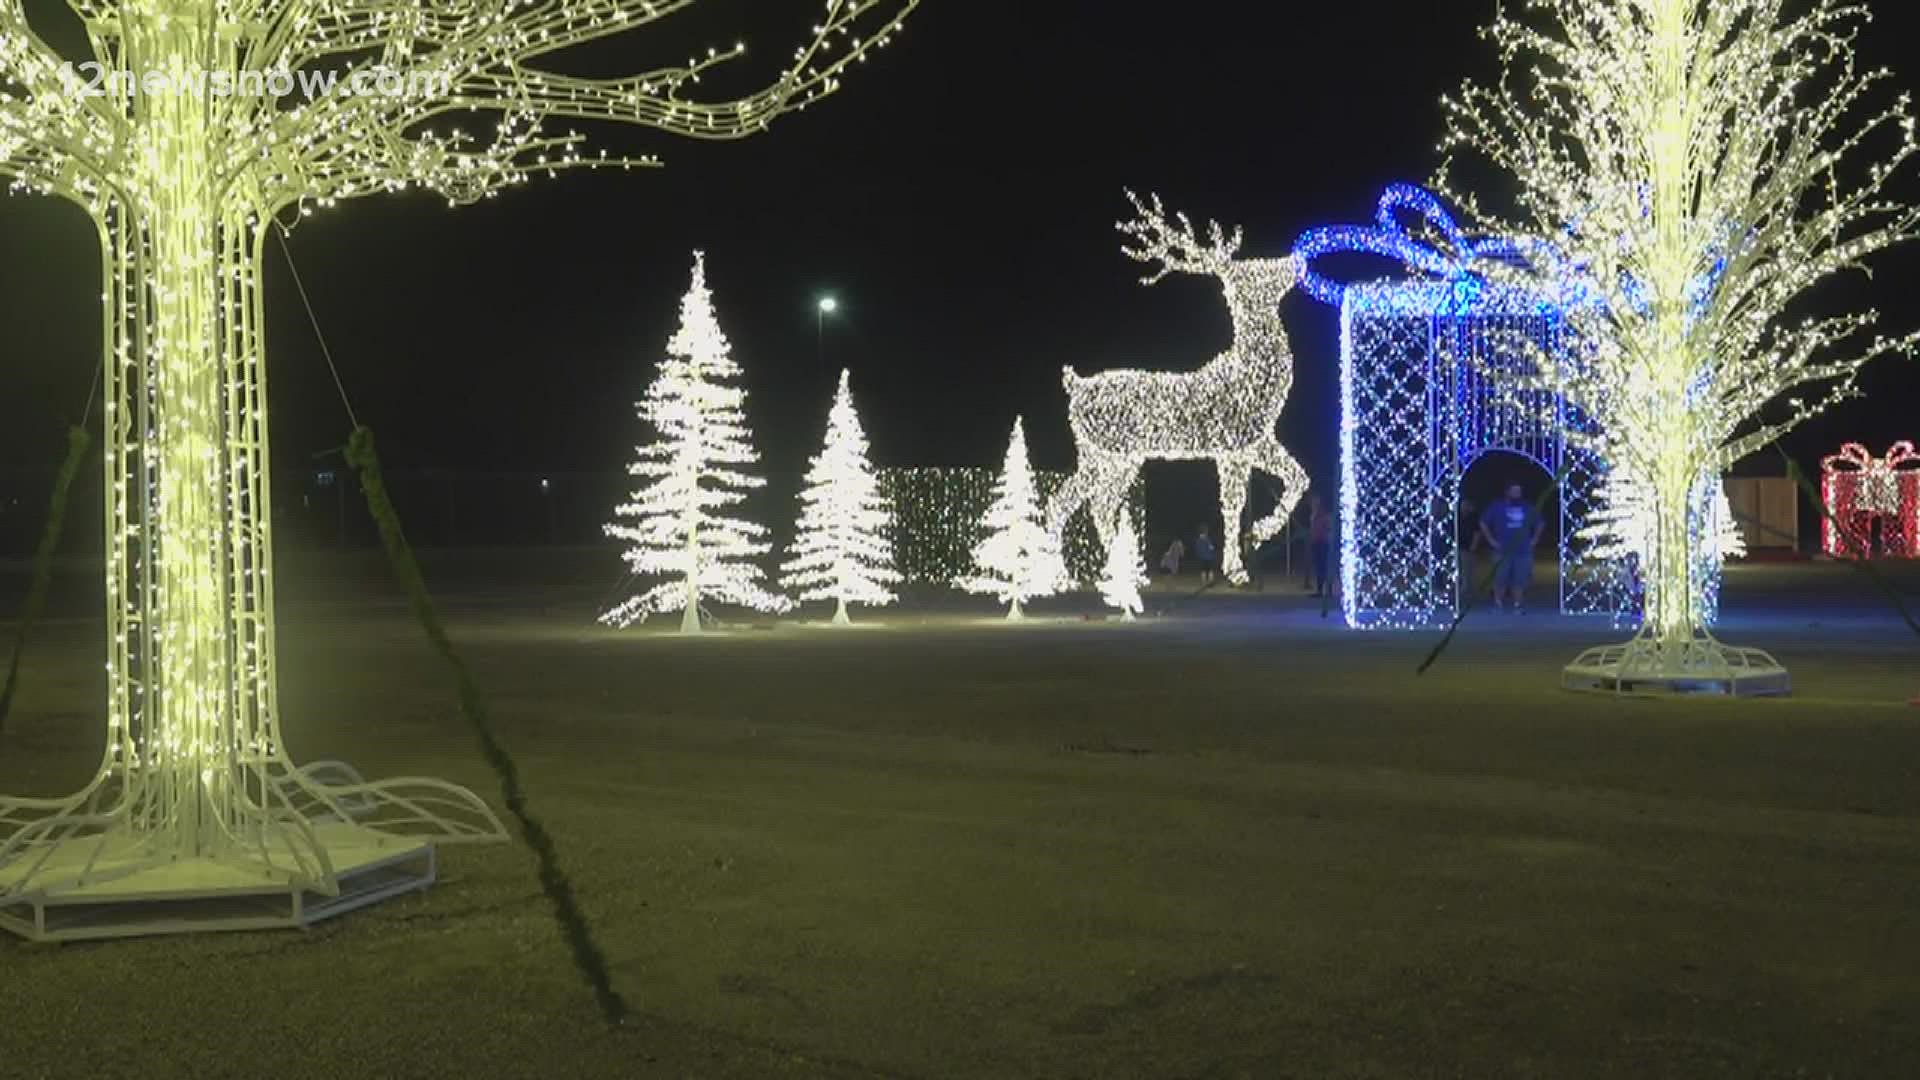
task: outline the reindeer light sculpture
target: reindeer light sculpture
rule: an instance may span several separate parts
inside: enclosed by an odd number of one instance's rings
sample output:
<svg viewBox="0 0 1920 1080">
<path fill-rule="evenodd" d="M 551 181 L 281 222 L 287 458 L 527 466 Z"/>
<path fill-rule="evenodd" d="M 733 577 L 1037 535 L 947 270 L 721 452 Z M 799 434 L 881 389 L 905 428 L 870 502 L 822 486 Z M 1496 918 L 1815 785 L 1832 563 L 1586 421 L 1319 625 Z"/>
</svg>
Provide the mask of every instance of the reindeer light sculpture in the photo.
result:
<svg viewBox="0 0 1920 1080">
<path fill-rule="evenodd" d="M 1149 287 L 1176 271 L 1217 276 L 1235 329 L 1232 347 L 1196 371 L 1175 373 L 1119 370 L 1083 377 L 1065 368 L 1064 383 L 1079 464 L 1050 505 L 1048 523 L 1058 536 L 1081 506 L 1089 506 L 1102 543 L 1110 546 L 1128 489 L 1148 460 L 1212 460 L 1218 469 L 1222 513 L 1227 534 L 1222 537 L 1223 575 L 1237 583 L 1247 580 L 1237 539 L 1251 474 L 1256 468 L 1280 480 L 1279 504 L 1251 530 L 1260 541 L 1279 531 L 1308 485 L 1305 472 L 1277 440 L 1276 426 L 1293 384 L 1293 356 L 1277 308 L 1301 276 L 1298 258 L 1239 259 L 1243 233 L 1238 227 L 1230 235 L 1210 220 L 1204 244 L 1186 214 L 1167 215 L 1157 195 L 1146 205 L 1131 190 L 1127 193 L 1137 217 L 1116 227 L 1133 242 L 1122 249 L 1133 260 L 1159 268 L 1141 279 Z"/>
</svg>

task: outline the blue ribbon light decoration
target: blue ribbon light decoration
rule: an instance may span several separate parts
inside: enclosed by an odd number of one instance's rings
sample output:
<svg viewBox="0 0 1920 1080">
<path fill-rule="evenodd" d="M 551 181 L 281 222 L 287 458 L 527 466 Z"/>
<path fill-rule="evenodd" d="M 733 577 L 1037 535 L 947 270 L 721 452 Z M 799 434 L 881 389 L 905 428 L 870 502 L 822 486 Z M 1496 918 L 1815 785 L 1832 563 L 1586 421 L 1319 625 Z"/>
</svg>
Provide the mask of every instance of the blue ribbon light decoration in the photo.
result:
<svg viewBox="0 0 1920 1080">
<path fill-rule="evenodd" d="M 1334 306 L 1343 304 L 1348 287 L 1312 270 L 1312 260 L 1325 254 L 1364 253 L 1395 259 L 1411 270 L 1451 283 L 1469 295 L 1455 297 L 1464 302 L 1484 284 L 1472 267 L 1484 260 L 1511 261 L 1520 255 L 1517 244 L 1501 238 L 1470 239 L 1434 193 L 1413 185 L 1397 184 L 1388 187 L 1379 201 L 1374 226 L 1327 226 L 1302 233 L 1292 250 L 1303 266 L 1300 286 L 1318 301 Z M 1417 215 L 1446 242 L 1446 250 L 1438 249 L 1408 234 L 1398 218 L 1402 211 Z"/>
</svg>

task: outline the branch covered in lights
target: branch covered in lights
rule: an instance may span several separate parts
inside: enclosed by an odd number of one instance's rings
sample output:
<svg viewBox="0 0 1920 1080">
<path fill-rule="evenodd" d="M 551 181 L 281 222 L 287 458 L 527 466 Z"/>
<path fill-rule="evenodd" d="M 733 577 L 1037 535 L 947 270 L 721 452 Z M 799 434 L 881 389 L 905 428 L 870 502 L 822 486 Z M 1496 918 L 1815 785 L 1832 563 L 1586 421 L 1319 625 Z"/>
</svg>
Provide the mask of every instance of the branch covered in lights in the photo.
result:
<svg viewBox="0 0 1920 1080">
<path fill-rule="evenodd" d="M 703 78 L 747 53 L 740 42 L 682 61 L 608 79 L 568 75 L 560 62 L 575 47 L 645 31 L 697 4 L 699 0 L 456 0 L 426 4 L 349 0 L 187 0 L 167 5 L 145 0 L 73 0 L 102 69 L 138 80 L 148 73 L 218 73 L 236 85 L 261 85 L 288 73 L 330 72 L 337 86 L 378 73 L 373 92 L 320 94 L 287 108 L 272 94 L 226 94 L 208 99 L 209 189 L 266 215 L 368 194 L 422 188 L 463 204 L 560 169 L 658 165 L 658 159 L 589 153 L 583 125 L 628 125 L 695 140 L 731 140 L 759 133 L 782 114 L 801 110 L 838 89 L 846 70 L 891 41 L 919 0 L 829 0 L 817 24 L 778 74 L 761 89 L 736 97 L 702 97 Z M 16 3 L 0 4 L 0 79 L 13 88 L 0 96 L 0 174 L 31 190 L 66 196 L 92 209 L 133 193 L 124 182 L 130 172 L 158 163 L 132 94 L 80 95 L 60 57 L 32 31 Z"/>
<path fill-rule="evenodd" d="M 1530 0 L 1523 15 L 1500 14 L 1488 32 L 1507 68 L 1498 83 L 1467 87 L 1449 102 L 1448 152 L 1494 165 L 1518 191 L 1511 213 L 1495 213 L 1464 198 L 1488 233 L 1513 238 L 1526 261 L 1488 267 L 1488 276 L 1562 299 L 1574 340 L 1561 382 L 1567 399 L 1597 423 L 1608 462 L 1652 489 L 1643 634 L 1655 655 L 1693 655 L 1701 632 L 1696 486 L 1852 392 L 1859 367 L 1875 357 L 1909 352 L 1917 339 L 1874 335 L 1874 314 L 1794 315 L 1809 289 L 1920 231 L 1920 211 L 1886 194 L 1915 151 L 1913 118 L 1905 95 L 1880 112 L 1869 107 L 1888 75 L 1856 67 L 1855 43 L 1871 18 L 1863 5 L 1833 0 Z"/>
</svg>

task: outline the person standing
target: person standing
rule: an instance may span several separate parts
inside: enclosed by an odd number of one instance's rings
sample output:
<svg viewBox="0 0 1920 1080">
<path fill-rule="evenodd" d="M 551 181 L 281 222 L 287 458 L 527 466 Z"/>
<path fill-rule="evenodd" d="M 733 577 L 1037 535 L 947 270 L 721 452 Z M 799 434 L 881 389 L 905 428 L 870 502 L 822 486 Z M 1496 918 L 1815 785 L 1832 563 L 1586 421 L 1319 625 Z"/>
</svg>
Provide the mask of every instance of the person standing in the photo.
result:
<svg viewBox="0 0 1920 1080">
<path fill-rule="evenodd" d="M 1493 595 L 1494 602 L 1504 610 L 1512 610 L 1519 613 L 1525 613 L 1525 591 L 1531 583 L 1535 548 L 1543 531 L 1544 523 L 1536 509 L 1525 500 L 1523 486 L 1515 482 L 1507 488 L 1505 497 L 1490 504 L 1480 522 L 1480 534 L 1491 550 L 1496 561 Z"/>
<path fill-rule="evenodd" d="M 1310 498 L 1309 535 L 1309 545 L 1312 593 L 1317 597 L 1325 597 L 1331 590 L 1329 571 L 1330 567 L 1333 514 L 1319 494 Z"/>
<path fill-rule="evenodd" d="M 1206 525 L 1202 524 L 1199 528 L 1193 550 L 1196 562 L 1200 571 L 1202 587 L 1212 584 L 1215 572 L 1217 552 Z"/>
<path fill-rule="evenodd" d="M 1184 541 L 1176 535 L 1161 559 L 1161 567 L 1170 576 L 1178 576 L 1186 554 Z"/>
</svg>

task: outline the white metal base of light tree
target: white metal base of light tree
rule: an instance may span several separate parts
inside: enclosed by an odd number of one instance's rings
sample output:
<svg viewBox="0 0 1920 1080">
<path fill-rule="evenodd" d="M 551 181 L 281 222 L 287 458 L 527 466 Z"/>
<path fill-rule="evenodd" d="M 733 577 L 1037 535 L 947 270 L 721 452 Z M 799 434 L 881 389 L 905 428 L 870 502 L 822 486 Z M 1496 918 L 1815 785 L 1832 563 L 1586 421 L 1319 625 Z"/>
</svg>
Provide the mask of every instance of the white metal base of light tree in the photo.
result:
<svg viewBox="0 0 1920 1080">
<path fill-rule="evenodd" d="M 128 833 L 110 833 L 61 843 L 49 849 L 44 871 L 100 875 L 100 880 L 25 895 L 0 905 L 0 927 L 36 942 L 64 942 L 234 930 L 298 929 L 409 892 L 423 890 L 436 881 L 436 855 L 432 842 L 385 834 L 352 824 L 315 824 L 312 837 L 333 867 L 331 890 L 269 866 L 204 857 L 154 863 L 144 838 Z M 0 890 L 11 884 L 8 872 L 0 869 Z"/>
<path fill-rule="evenodd" d="M 1769 654 L 1761 650 L 1722 644 L 1709 634 L 1702 633 L 1677 646 L 1663 644 L 1644 634 L 1624 643 L 1589 649 L 1563 670 L 1563 688 L 1576 691 L 1623 694 L 1710 695 L 1739 697 L 1784 696 L 1791 692 L 1790 674 Z"/>
<path fill-rule="evenodd" d="M 469 791 L 438 781 L 412 778 L 368 784 L 345 765 L 330 762 L 293 770 L 272 769 L 270 811 L 249 815 L 247 823 L 190 853 L 182 853 L 177 829 L 144 827 L 137 803 L 100 784 L 68 800 L 0 799 L 0 929 L 42 943 L 220 931 L 302 928 L 435 883 L 437 870 L 436 842 L 504 840 L 505 834 L 494 814 Z"/>
</svg>

